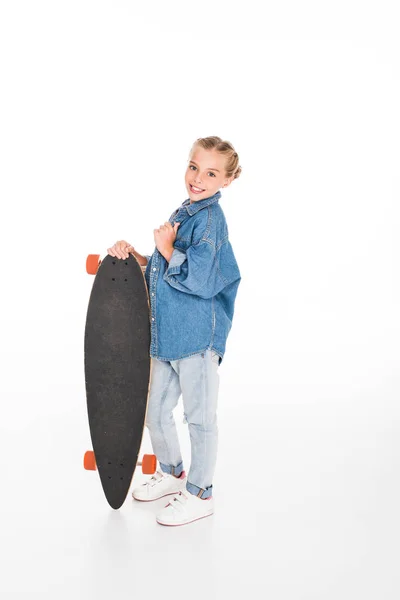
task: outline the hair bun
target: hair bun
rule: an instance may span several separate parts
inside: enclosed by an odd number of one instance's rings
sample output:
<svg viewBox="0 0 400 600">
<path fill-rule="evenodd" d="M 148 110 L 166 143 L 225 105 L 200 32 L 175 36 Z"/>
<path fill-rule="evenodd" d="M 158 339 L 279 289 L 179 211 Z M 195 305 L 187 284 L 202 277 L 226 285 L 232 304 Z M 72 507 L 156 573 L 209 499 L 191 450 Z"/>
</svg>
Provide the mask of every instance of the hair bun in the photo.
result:
<svg viewBox="0 0 400 600">
<path fill-rule="evenodd" d="M 234 175 L 234 179 L 238 178 L 242 170 L 241 166 L 238 166 L 238 167 L 235 172 Z"/>
</svg>

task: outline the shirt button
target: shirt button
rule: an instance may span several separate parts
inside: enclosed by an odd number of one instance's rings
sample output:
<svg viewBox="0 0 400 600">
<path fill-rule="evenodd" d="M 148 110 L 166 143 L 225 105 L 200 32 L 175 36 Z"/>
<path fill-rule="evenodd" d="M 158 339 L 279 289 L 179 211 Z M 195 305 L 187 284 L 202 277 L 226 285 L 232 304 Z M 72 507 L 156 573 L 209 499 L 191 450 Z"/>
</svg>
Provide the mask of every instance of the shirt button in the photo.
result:
<svg viewBox="0 0 400 600">
<path fill-rule="evenodd" d="M 154 296 L 154 293 L 152 293 L 152 296 Z"/>
<path fill-rule="evenodd" d="M 156 268 L 154 266 L 153 271 L 156 271 Z"/>
<path fill-rule="evenodd" d="M 154 321 L 155 320 L 153 316 L 152 321 Z"/>
</svg>

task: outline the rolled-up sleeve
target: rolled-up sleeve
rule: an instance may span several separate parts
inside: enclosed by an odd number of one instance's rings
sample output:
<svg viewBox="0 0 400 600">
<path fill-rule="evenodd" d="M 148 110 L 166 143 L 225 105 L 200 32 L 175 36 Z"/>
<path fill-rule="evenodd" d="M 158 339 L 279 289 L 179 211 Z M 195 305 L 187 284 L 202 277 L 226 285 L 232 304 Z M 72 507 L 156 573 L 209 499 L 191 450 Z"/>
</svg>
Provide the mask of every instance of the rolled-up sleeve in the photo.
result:
<svg viewBox="0 0 400 600">
<path fill-rule="evenodd" d="M 214 244 L 202 239 L 199 243 L 188 247 L 186 251 L 175 248 L 172 255 L 167 269 L 163 277 L 166 282 L 176 289 L 182 292 L 195 295 L 205 299 L 213 297 L 221 291 L 228 283 L 223 277 L 219 269 L 217 252 Z"/>
</svg>

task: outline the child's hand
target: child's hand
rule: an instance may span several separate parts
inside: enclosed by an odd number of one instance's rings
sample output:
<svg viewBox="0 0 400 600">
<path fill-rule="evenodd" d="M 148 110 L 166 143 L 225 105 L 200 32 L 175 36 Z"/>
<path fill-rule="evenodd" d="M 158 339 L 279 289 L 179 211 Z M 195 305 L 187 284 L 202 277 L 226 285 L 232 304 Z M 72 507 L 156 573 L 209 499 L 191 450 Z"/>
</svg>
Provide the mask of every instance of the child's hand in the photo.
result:
<svg viewBox="0 0 400 600">
<path fill-rule="evenodd" d="M 175 223 L 174 228 L 169 221 L 161 225 L 159 229 L 154 229 L 154 240 L 157 248 L 161 254 L 169 251 L 173 248 L 173 244 L 176 238 L 178 226 L 179 228 L 180 223 Z"/>
<path fill-rule="evenodd" d="M 112 247 L 107 249 L 108 254 L 114 257 L 121 259 L 125 259 L 129 257 L 129 253 L 133 253 L 134 249 L 127 241 L 122 240 L 115 243 Z"/>
</svg>

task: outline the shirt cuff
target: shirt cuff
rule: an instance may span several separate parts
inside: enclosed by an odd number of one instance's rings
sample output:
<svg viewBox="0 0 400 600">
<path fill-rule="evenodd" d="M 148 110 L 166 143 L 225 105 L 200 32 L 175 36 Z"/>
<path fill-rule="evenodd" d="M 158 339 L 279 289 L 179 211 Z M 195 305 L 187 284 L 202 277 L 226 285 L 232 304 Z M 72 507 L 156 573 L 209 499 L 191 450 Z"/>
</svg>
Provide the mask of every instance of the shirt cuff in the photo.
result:
<svg viewBox="0 0 400 600">
<path fill-rule="evenodd" d="M 180 269 L 183 262 L 187 259 L 186 254 L 184 251 L 179 250 L 175 248 L 172 253 L 168 268 L 165 273 L 166 276 L 175 275 L 179 273 L 181 269 Z"/>
</svg>

